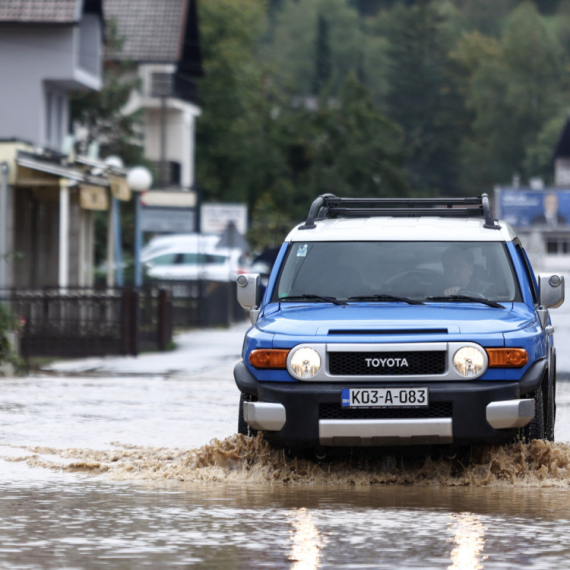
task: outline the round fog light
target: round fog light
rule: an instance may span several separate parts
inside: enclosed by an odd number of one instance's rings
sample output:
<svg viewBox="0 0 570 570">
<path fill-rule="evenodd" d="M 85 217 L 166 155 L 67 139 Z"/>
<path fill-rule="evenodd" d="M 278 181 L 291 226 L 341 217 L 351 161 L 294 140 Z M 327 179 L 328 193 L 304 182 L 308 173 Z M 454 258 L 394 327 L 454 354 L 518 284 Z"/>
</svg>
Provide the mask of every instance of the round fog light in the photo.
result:
<svg viewBox="0 0 570 570">
<path fill-rule="evenodd" d="M 464 377 L 470 377 L 479 376 L 485 365 L 485 360 L 482 351 L 474 347 L 463 347 L 456 352 L 453 358 L 453 364 L 457 372 Z"/>
<path fill-rule="evenodd" d="M 321 358 L 317 351 L 311 348 L 305 347 L 295 350 L 291 358 L 290 363 L 292 371 L 300 378 L 311 378 L 315 376 L 321 367 Z"/>
</svg>

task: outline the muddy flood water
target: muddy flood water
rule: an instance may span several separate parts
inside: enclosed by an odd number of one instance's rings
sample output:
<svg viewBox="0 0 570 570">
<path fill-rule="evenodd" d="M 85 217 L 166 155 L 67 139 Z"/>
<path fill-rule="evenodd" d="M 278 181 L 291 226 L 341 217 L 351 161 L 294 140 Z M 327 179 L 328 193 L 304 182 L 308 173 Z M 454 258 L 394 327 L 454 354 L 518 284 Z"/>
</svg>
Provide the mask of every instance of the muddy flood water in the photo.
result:
<svg viewBox="0 0 570 570">
<path fill-rule="evenodd" d="M 466 455 L 433 459 L 373 458 L 357 454 L 330 461 L 294 459 L 268 447 L 262 440 L 235 436 L 238 394 L 232 379 L 233 359 L 221 358 L 217 365 L 173 374 L 121 374 L 48 375 L 0 379 L 0 568 L 37 569 L 122 568 L 279 568 L 299 570 L 325 568 L 444 568 L 448 569 L 563 568 L 570 566 L 570 443 L 570 358 L 561 353 L 556 444 L 532 443 L 474 450 Z M 220 334 L 240 352 L 242 330 Z M 559 347 L 570 335 L 565 319 L 559 327 Z"/>
</svg>

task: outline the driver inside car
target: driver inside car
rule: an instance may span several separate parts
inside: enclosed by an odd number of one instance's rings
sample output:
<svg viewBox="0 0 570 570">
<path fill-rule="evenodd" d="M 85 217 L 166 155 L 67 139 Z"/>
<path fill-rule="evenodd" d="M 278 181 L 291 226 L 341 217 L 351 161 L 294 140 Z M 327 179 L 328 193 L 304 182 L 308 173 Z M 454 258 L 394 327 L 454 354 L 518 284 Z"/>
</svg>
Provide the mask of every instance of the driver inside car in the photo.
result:
<svg viewBox="0 0 570 570">
<path fill-rule="evenodd" d="M 463 250 L 455 246 L 445 249 L 442 259 L 446 287 L 444 291 L 445 296 L 460 294 L 463 292 L 468 292 L 483 295 L 489 284 L 480 279 L 475 273 L 475 261 L 473 252 L 467 249 Z"/>
</svg>

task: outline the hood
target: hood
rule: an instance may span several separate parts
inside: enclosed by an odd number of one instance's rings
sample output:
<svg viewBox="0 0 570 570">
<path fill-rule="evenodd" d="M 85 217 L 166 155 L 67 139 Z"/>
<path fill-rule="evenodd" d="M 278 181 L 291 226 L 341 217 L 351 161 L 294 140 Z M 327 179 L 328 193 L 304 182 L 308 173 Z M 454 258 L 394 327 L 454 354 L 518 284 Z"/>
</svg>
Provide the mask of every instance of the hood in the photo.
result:
<svg viewBox="0 0 570 570">
<path fill-rule="evenodd" d="M 504 303 L 505 309 L 492 308 L 481 304 L 469 303 L 449 303 L 418 305 L 408 305 L 385 303 L 350 304 L 342 306 L 314 303 L 275 303 L 266 307 L 263 317 L 257 321 L 258 328 L 264 332 L 281 335 L 304 336 L 315 336 L 335 334 L 365 334 L 366 330 L 377 331 L 398 331 L 421 334 L 425 332 L 433 332 L 455 334 L 484 334 L 503 333 L 527 328 L 535 319 L 534 313 L 524 303 Z"/>
</svg>

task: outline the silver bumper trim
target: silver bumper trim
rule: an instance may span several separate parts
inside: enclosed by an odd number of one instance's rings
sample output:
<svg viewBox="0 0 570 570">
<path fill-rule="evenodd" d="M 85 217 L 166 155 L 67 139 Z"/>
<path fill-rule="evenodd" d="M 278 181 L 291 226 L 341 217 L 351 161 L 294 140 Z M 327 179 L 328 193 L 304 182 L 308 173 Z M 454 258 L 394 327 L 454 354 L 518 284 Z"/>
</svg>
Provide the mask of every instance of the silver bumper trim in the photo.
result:
<svg viewBox="0 0 570 570">
<path fill-rule="evenodd" d="M 499 429 L 518 428 L 526 426 L 534 418 L 535 412 L 535 404 L 534 399 L 520 399 L 518 400 L 513 400 L 494 402 L 487 405 L 486 410 L 486 418 L 488 423 L 495 429 Z"/>
<path fill-rule="evenodd" d="M 344 420 L 319 420 L 319 437 L 321 445 L 332 446 L 385 446 L 443 444 L 453 443 L 452 418 L 440 418 L 438 419 L 428 419 Z"/>
<path fill-rule="evenodd" d="M 286 414 L 285 407 L 281 404 L 258 402 L 244 402 L 243 409 L 244 419 L 248 425 L 254 429 L 265 431 L 278 431 L 282 429 L 286 421 Z"/>
</svg>

